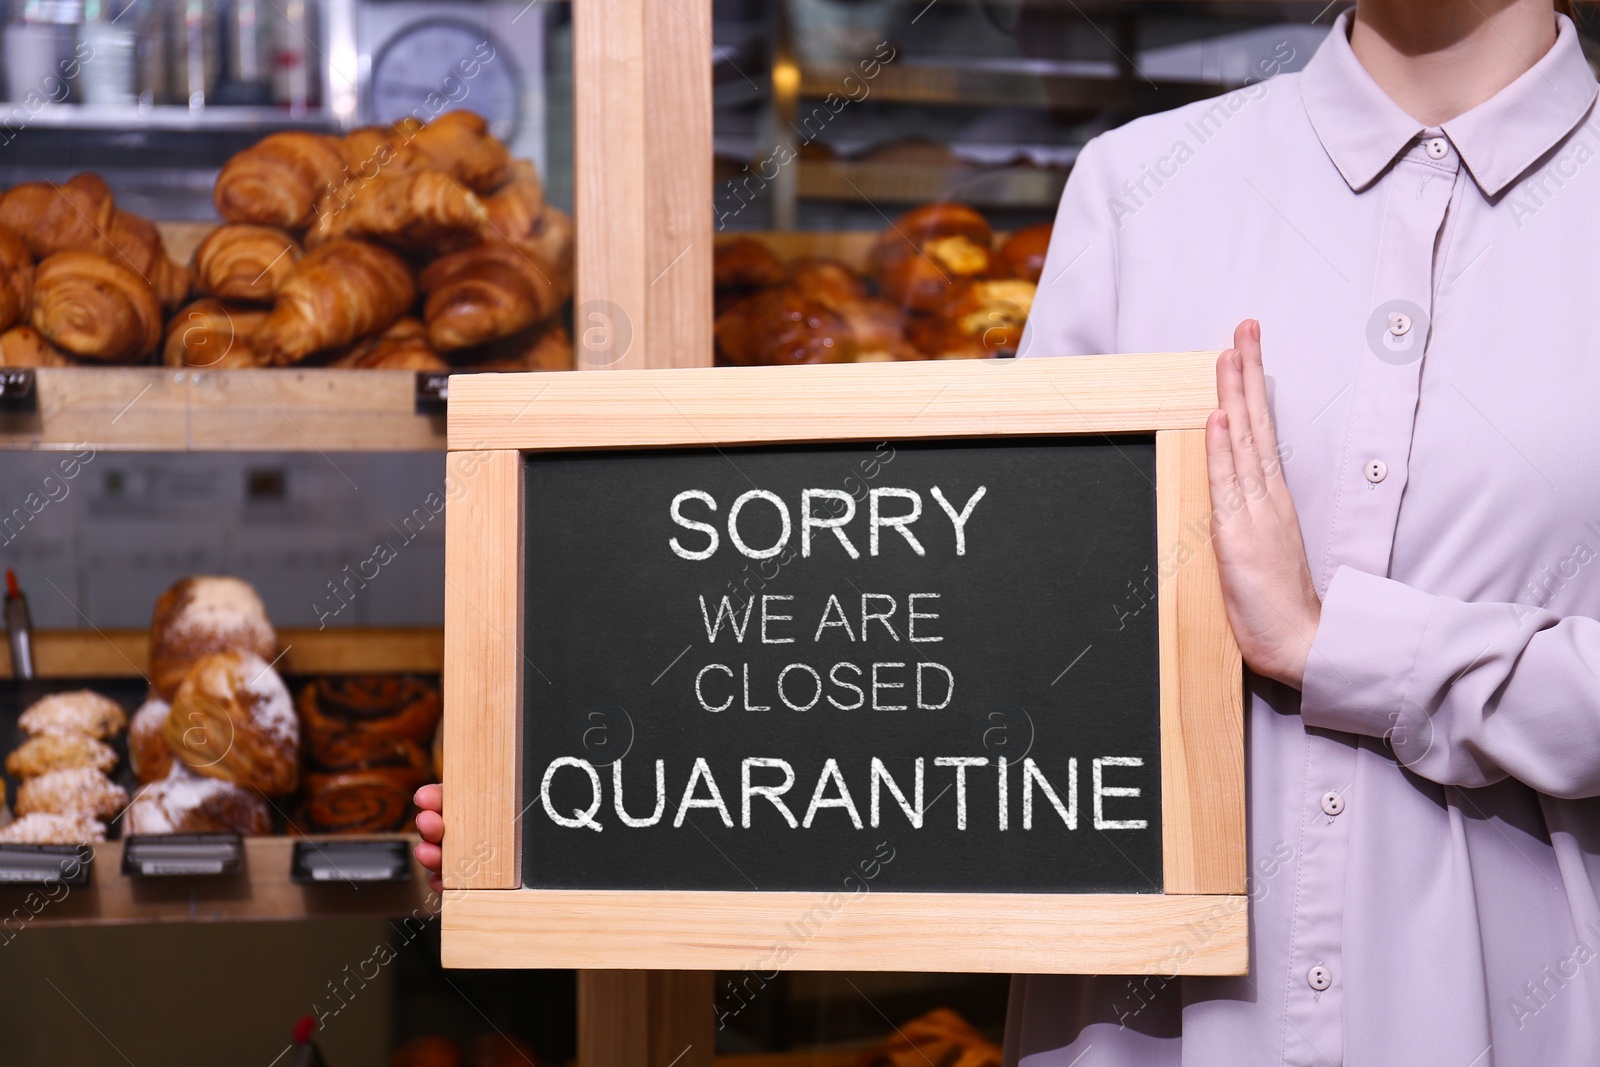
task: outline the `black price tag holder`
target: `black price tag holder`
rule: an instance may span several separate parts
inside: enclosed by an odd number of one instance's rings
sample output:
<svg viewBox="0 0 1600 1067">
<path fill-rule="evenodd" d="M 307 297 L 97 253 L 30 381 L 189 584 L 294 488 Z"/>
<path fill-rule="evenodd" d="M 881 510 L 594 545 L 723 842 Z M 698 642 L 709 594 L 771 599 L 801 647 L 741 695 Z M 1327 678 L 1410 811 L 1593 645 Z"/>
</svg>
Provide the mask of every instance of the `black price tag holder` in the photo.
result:
<svg viewBox="0 0 1600 1067">
<path fill-rule="evenodd" d="M 241 870 L 243 863 L 242 837 L 235 833 L 196 833 L 164 835 L 131 835 L 123 838 L 122 874 L 131 877 L 149 878 L 182 876 L 197 877 L 213 877 L 233 875 Z"/>
<path fill-rule="evenodd" d="M 0 372 L 0 412 L 12 413 L 21 412 L 34 412 L 38 410 L 38 398 L 36 378 L 34 368 L 2 368 Z"/>
<path fill-rule="evenodd" d="M 0 844 L 0 885 L 37 884 L 60 883 L 74 888 L 89 885 L 94 849 L 89 845 L 50 845 Z"/>
<path fill-rule="evenodd" d="M 446 413 L 448 397 L 448 386 L 450 371 L 417 371 L 416 376 L 415 399 L 415 414 L 441 415 Z"/>
<path fill-rule="evenodd" d="M 348 840 L 297 840 L 293 847 L 290 878 L 296 884 L 354 883 L 401 883 L 410 881 L 412 876 L 408 843 L 402 840 L 353 838 Z"/>
</svg>

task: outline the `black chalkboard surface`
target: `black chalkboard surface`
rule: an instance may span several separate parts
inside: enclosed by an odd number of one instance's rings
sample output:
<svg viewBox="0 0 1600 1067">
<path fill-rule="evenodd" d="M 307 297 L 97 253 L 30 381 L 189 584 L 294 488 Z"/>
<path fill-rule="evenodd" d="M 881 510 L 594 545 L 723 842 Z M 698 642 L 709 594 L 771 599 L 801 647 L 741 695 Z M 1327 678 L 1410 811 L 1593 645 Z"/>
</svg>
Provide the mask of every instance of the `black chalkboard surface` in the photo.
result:
<svg viewBox="0 0 1600 1067">
<path fill-rule="evenodd" d="M 827 890 L 870 868 L 876 891 L 1162 892 L 1153 436 L 1143 436 L 535 454 L 525 456 L 523 885 L 530 888 Z"/>
</svg>

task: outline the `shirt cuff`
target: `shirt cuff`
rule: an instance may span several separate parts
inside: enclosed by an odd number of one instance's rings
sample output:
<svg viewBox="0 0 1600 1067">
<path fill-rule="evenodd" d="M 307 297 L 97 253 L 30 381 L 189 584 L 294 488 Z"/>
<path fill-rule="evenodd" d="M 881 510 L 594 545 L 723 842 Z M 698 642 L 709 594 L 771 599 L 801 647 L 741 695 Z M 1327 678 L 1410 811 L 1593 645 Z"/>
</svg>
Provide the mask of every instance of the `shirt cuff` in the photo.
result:
<svg viewBox="0 0 1600 1067">
<path fill-rule="evenodd" d="M 1311 646 L 1302 685 L 1301 716 L 1306 725 L 1383 738 L 1398 723 L 1427 624 L 1437 597 L 1390 579 L 1339 566 L 1323 599 L 1319 625 Z"/>
</svg>

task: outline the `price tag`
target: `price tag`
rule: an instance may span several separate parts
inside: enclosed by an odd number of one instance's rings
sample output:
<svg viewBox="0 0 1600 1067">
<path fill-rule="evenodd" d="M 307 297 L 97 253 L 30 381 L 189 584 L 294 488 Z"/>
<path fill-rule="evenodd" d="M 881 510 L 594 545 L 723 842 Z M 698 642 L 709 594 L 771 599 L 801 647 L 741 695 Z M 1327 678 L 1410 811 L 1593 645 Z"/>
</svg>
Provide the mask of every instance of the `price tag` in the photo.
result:
<svg viewBox="0 0 1600 1067">
<path fill-rule="evenodd" d="M 0 412 L 33 412 L 38 410 L 38 400 L 34 368 L 0 368 Z"/>
<path fill-rule="evenodd" d="M 238 872 L 242 865 L 242 840 L 239 834 L 226 833 L 150 835 L 132 835 L 123 839 L 122 873 L 131 877 L 212 877 L 230 875 Z"/>
<path fill-rule="evenodd" d="M 356 838 L 348 840 L 295 841 L 292 856 L 291 881 L 299 884 L 397 882 L 408 882 L 412 876 L 407 842 L 397 840 Z"/>
<path fill-rule="evenodd" d="M 415 409 L 416 414 L 444 414 L 447 409 L 449 376 L 451 372 L 417 371 L 416 376 Z"/>
<path fill-rule="evenodd" d="M 90 866 L 95 852 L 91 846 L 0 844 L 0 883 L 15 884 L 40 884 L 56 882 L 75 887 L 88 885 L 90 878 Z"/>
</svg>

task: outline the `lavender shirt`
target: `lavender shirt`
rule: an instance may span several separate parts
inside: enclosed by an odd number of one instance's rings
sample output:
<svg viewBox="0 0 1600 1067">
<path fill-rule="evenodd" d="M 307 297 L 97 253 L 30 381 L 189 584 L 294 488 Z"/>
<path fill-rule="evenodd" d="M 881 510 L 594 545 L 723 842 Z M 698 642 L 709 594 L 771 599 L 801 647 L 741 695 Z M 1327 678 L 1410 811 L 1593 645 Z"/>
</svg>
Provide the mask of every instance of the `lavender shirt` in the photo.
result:
<svg viewBox="0 0 1600 1067">
<path fill-rule="evenodd" d="M 1346 14 L 1306 67 L 1218 99 L 1136 121 L 1088 144 L 1066 189 L 1023 352 L 1034 356 L 1225 348 L 1239 319 L 1259 317 L 1274 416 L 1313 574 L 1325 599 L 1302 694 L 1247 674 L 1251 964 L 1246 978 L 1017 976 L 1013 984 L 1006 1062 L 1031 1067 L 1329 1065 L 1553 1067 L 1600 1064 L 1600 559 L 1600 116 L 1592 112 L 1597 85 L 1567 18 L 1551 51 L 1495 98 L 1437 129 L 1423 129 L 1384 94 L 1350 51 Z"/>
</svg>

